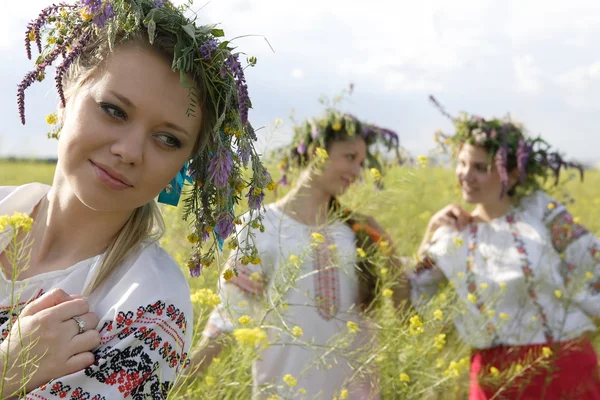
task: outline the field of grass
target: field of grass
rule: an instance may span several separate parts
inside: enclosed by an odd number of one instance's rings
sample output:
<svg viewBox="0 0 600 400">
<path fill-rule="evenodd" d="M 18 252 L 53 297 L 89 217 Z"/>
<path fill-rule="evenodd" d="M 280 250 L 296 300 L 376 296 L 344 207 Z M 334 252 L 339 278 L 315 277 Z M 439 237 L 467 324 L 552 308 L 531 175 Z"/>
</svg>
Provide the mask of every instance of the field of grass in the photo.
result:
<svg viewBox="0 0 600 400">
<path fill-rule="evenodd" d="M 370 367 L 376 366 L 379 371 L 381 391 L 390 399 L 412 398 L 417 399 L 464 399 L 467 388 L 469 349 L 458 340 L 449 320 L 455 310 L 444 290 L 427 309 L 421 312 L 422 333 L 414 335 L 415 311 L 396 313 L 389 299 L 382 299 L 374 317 L 379 330 L 377 346 L 373 346 L 367 356 L 357 354 L 355 364 Z M 398 253 L 407 256 L 412 256 L 419 244 L 427 222 L 432 214 L 444 206 L 458 200 L 458 191 L 452 171 L 430 167 L 395 167 L 383 177 L 385 190 L 375 190 L 371 178 L 367 176 L 362 184 L 353 186 L 341 200 L 345 206 L 376 218 L 392 236 Z M 217 361 L 199 378 L 179 386 L 173 398 L 249 399 L 251 390 L 251 363 L 256 354 L 254 349 L 239 346 L 230 338 L 224 338 L 226 350 Z M 583 184 L 573 176 L 551 191 L 554 197 L 567 204 L 573 215 L 579 217 L 590 230 L 600 235 L 600 171 L 588 171 Z M 21 184 L 36 181 L 51 184 L 54 166 L 50 165 L 29 163 L 14 164 L 0 161 L 0 186 Z M 161 243 L 184 269 L 188 254 L 187 229 L 179 217 L 180 209 L 164 206 L 163 211 L 168 230 Z M 189 280 L 195 307 L 195 324 L 197 332 L 201 331 L 211 310 L 206 304 L 206 293 L 200 289 L 217 290 L 218 266 L 211 266 L 198 278 Z M 284 382 L 277 382 L 284 388 L 285 398 L 302 398 L 300 387 L 288 387 Z M 348 334 L 342 332 L 338 341 L 332 345 L 342 349 Z M 432 312 L 443 309 L 444 317 L 442 321 L 432 317 Z M 384 284 L 392 288 L 394 274 L 384 278 Z M 440 345 L 439 336 L 446 334 L 445 344 Z M 271 192 L 265 201 L 272 201 L 275 195 Z M 337 398 L 344 399 L 344 391 Z"/>
</svg>

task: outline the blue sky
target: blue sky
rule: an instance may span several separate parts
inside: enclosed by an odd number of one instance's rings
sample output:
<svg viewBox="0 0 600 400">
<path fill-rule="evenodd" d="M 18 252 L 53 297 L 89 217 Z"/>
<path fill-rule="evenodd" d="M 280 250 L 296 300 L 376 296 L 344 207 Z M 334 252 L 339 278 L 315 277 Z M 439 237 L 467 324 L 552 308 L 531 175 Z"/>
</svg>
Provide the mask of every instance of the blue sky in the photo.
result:
<svg viewBox="0 0 600 400">
<path fill-rule="evenodd" d="M 293 108 L 296 119 L 320 113 L 322 108 L 317 99 L 322 95 L 333 96 L 353 81 L 356 91 L 344 108 L 362 118 L 397 131 L 404 146 L 414 154 L 426 154 L 433 146 L 433 130 L 440 128 L 450 130 L 450 125 L 426 100 L 431 92 L 453 113 L 464 110 L 486 116 L 502 116 L 508 113 L 523 122 L 532 135 L 540 134 L 568 156 L 587 162 L 600 162 L 600 39 L 600 8 L 594 0 L 497 0 L 414 1 L 373 0 L 366 2 L 350 2 L 346 0 L 304 0 L 300 2 L 285 0 L 214 0 L 194 3 L 201 23 L 220 23 L 228 38 L 249 34 L 264 35 L 275 49 L 274 53 L 260 35 L 235 40 L 241 51 L 258 58 L 258 65 L 246 73 L 254 108 L 249 115 L 255 126 L 266 126 L 260 133 L 260 148 L 266 150 L 289 139 L 291 127 L 288 117 Z M 25 25 L 49 2 L 38 0 L 28 0 L 18 5 L 14 2 L 3 8 L 3 22 L 0 26 L 0 101 L 3 119 L 0 128 L 0 156 L 13 155 L 38 157 L 55 156 L 56 143 L 46 138 L 44 116 L 56 107 L 56 95 L 50 79 L 29 89 L 26 95 L 28 124 L 22 127 L 18 119 L 15 94 L 16 86 L 33 64 L 26 59 L 23 44 Z M 273 120 L 282 118 L 285 122 L 275 129 Z"/>
</svg>

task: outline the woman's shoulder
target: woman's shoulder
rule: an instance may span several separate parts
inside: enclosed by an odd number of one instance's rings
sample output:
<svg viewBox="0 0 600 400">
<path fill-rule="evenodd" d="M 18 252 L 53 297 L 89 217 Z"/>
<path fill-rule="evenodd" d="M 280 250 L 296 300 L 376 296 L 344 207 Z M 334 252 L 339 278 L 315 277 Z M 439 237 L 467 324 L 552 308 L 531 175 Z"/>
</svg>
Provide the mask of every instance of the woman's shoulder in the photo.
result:
<svg viewBox="0 0 600 400">
<path fill-rule="evenodd" d="M 40 183 L 35 182 L 18 186 L 0 186 L 0 202 L 13 198 L 23 199 L 22 201 L 36 200 L 38 201 L 43 195 L 47 194 L 51 187 L 47 185 Z"/>
<path fill-rule="evenodd" d="M 122 264 L 120 268 L 107 279 L 103 292 L 107 294 L 112 293 L 119 298 L 124 292 L 134 295 L 141 302 L 149 302 L 159 300 L 179 304 L 178 307 L 185 306 L 188 302 L 191 308 L 189 285 L 181 269 L 172 257 L 156 242 L 142 244 L 142 249 L 133 254 Z"/>
</svg>

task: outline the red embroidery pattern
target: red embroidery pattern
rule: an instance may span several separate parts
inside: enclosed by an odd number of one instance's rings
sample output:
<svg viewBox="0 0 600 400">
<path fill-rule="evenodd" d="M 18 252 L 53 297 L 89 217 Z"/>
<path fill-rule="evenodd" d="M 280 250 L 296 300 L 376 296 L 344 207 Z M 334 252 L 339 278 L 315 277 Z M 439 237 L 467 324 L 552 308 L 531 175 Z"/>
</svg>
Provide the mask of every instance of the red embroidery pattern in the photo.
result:
<svg viewBox="0 0 600 400">
<path fill-rule="evenodd" d="M 560 253 L 564 252 L 569 245 L 584 235 L 588 233 L 585 227 L 574 222 L 572 215 L 567 210 L 563 210 L 553 218 L 549 225 L 552 239 L 552 243 L 556 250 Z"/>
<path fill-rule="evenodd" d="M 469 293 L 475 296 L 475 305 L 478 311 L 482 314 L 486 312 L 485 304 L 481 301 L 481 297 L 478 293 L 475 276 L 475 262 L 474 253 L 478 247 L 478 234 L 479 228 L 477 224 L 472 224 L 469 229 L 468 250 L 466 260 L 467 262 L 465 275 L 466 277 L 467 289 Z M 487 332 L 493 335 L 492 339 L 492 343 L 496 343 L 498 339 L 496 326 L 492 322 L 488 321 L 486 325 Z"/>
<path fill-rule="evenodd" d="M 552 332 L 548 324 L 547 317 L 542 307 L 537 298 L 537 294 L 534 287 L 534 275 L 531 267 L 531 263 L 528 258 L 528 254 L 523 240 L 520 236 L 515 226 L 516 218 L 514 214 L 508 214 L 506 218 L 512 233 L 514 243 L 517 248 L 520 258 L 521 268 L 523 272 L 528 294 L 535 306 L 537 307 L 539 316 L 542 324 L 547 342 L 551 343 L 553 340 Z"/>
<path fill-rule="evenodd" d="M 166 399 L 173 382 L 164 379 L 168 376 L 174 376 L 189 363 L 187 354 L 183 352 L 185 332 L 187 328 L 187 322 L 183 313 L 173 305 L 166 306 L 164 302 L 159 301 L 155 303 L 139 307 L 137 311 L 123 311 L 118 313 L 114 321 L 106 321 L 100 330 L 103 344 L 94 351 L 96 362 L 84 371 L 86 377 L 116 388 L 123 398 L 130 396 L 134 399 Z M 57 397 L 73 400 L 107 400 L 104 396 L 97 394 L 93 395 L 79 387 L 73 388 L 59 379 L 41 387 L 32 399 L 47 399 L 40 395 L 45 392 Z M 131 346 L 120 349 L 106 345 L 115 337 L 121 340 L 131 337 L 135 338 Z M 151 354 L 157 354 L 166 364 L 162 364 L 152 359 Z M 167 373 L 168 369 L 172 369 L 174 373 Z"/>
<path fill-rule="evenodd" d="M 335 316 L 339 310 L 340 304 L 339 269 L 332 264 L 332 249 L 329 247 L 334 244 L 330 236 L 329 232 L 325 230 L 322 234 L 325 241 L 316 244 L 316 252 L 313 267 L 316 272 L 314 275 L 315 291 L 315 298 L 317 310 L 320 316 L 326 320 L 329 320 Z"/>
</svg>

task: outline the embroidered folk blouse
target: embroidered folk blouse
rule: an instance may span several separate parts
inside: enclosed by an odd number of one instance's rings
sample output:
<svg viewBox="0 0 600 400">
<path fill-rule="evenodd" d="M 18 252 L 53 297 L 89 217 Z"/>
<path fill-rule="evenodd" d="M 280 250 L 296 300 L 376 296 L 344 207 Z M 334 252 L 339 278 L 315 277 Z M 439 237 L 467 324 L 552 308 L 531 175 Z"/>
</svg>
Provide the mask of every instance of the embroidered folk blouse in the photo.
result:
<svg viewBox="0 0 600 400">
<path fill-rule="evenodd" d="M 344 357 L 373 338 L 374 333 L 367 320 L 360 315 L 358 278 L 356 268 L 356 254 L 355 235 L 346 224 L 334 223 L 320 228 L 303 224 L 289 217 L 271 203 L 266 208 L 263 221 L 265 232 L 253 231 L 253 240 L 259 252 L 261 263 L 244 265 L 236 261 L 235 250 L 231 256 L 229 264 L 236 267 L 239 275 L 227 281 L 221 278 L 219 292 L 222 303 L 211 315 L 203 335 L 212 337 L 244 327 L 237 322 L 240 316 L 247 315 L 260 322 L 266 314 L 265 325 L 281 327 L 283 322 L 291 329 L 297 325 L 303 330 L 302 336 L 297 338 L 274 329 L 266 329 L 270 342 L 276 343 L 262 352 L 253 369 L 255 398 L 267 398 L 273 391 L 261 392 L 261 387 L 268 384 L 282 385 L 284 376 L 291 373 L 298 381 L 293 399 L 331 399 L 344 388 L 348 389 L 350 399 L 375 399 L 379 398 L 372 390 L 372 383 L 356 377 L 353 382 L 348 382 L 355 372 Z M 328 345 L 338 335 L 348 332 L 348 321 L 355 323 L 360 328 L 349 348 L 328 354 Z M 299 277 L 289 290 L 283 292 L 283 316 L 275 312 L 266 313 L 266 306 L 277 297 L 278 288 L 285 288 L 293 273 Z M 282 390 L 279 395 L 289 398 L 290 394 Z M 239 238 L 245 238 L 248 231 L 241 231 Z M 323 239 L 313 237 L 312 233 L 318 233 Z M 297 388 L 303 388 L 305 393 L 298 392 Z M 248 224 L 247 218 L 240 227 Z"/>
<path fill-rule="evenodd" d="M 466 312 L 455 318 L 455 325 L 463 340 L 476 348 L 487 348 L 499 345 L 522 345 L 564 341 L 581 336 L 584 332 L 596 330 L 593 318 L 600 315 L 600 241 L 573 217 L 566 208 L 543 192 L 539 191 L 522 199 L 519 205 L 503 216 L 488 223 L 473 223 L 460 232 L 446 226 L 437 230 L 426 251 L 424 262 L 410 277 L 412 288 L 412 299 L 416 304 L 425 301 L 437 291 L 441 282 L 450 281 L 455 288 L 459 299 L 464 301 Z"/>
<path fill-rule="evenodd" d="M 143 248 L 128 259 L 96 290 L 88 298 L 91 311 L 96 313 L 100 321 L 97 328 L 101 335 L 101 344 L 93 351 L 97 362 L 82 371 L 58 378 L 27 394 L 26 400 L 64 399 L 108 400 L 117 399 L 165 399 L 177 375 L 185 365 L 192 338 L 192 308 L 187 281 L 174 260 L 156 243 L 146 243 Z M 70 294 L 81 294 L 94 275 L 101 261 L 101 254 L 62 270 L 44 273 L 15 282 L 14 293 L 19 298 L 17 312 L 11 316 L 11 282 L 0 269 L 0 343 L 7 336 L 9 320 L 17 316 L 25 305 L 54 288 L 59 288 Z M 15 212 L 30 214 L 38 203 L 49 191 L 49 186 L 35 183 L 17 187 L 0 187 L 0 215 L 11 215 Z M 10 229 L 0 234 L 0 251 L 6 249 L 12 235 Z"/>
</svg>

